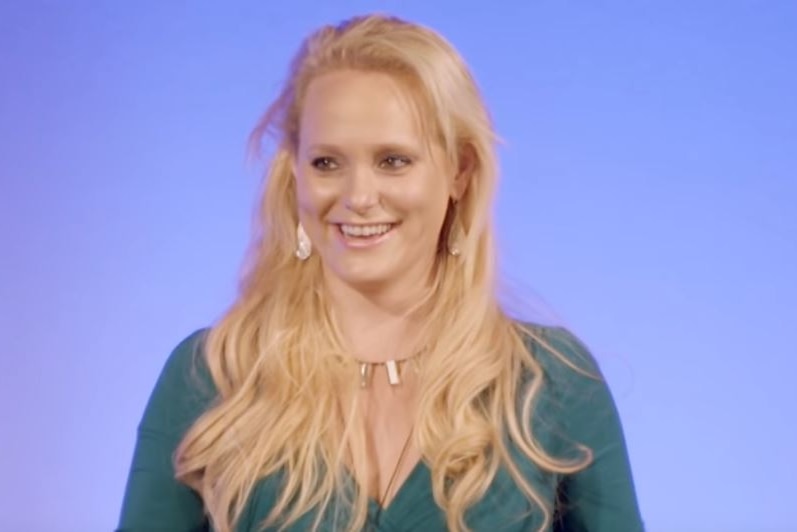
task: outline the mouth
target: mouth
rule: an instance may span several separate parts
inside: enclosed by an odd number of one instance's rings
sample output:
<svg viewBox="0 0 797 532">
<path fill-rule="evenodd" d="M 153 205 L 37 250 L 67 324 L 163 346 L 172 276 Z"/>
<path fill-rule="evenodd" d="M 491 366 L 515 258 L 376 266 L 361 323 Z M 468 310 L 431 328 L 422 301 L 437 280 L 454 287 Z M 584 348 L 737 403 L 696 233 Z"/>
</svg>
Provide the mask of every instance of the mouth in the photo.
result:
<svg viewBox="0 0 797 532">
<path fill-rule="evenodd" d="M 338 232 L 347 246 L 352 247 L 366 247 L 380 243 L 391 236 L 399 223 L 383 223 L 381 224 L 336 224 Z"/>
</svg>

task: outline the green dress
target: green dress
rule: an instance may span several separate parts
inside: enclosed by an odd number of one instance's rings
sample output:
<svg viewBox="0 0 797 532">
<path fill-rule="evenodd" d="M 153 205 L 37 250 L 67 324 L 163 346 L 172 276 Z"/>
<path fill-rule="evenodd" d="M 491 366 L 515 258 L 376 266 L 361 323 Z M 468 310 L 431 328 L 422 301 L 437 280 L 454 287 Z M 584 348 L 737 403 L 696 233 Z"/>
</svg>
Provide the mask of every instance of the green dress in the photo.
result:
<svg viewBox="0 0 797 532">
<path fill-rule="evenodd" d="M 545 370 L 545 385 L 533 418 L 534 434 L 550 454 L 561 457 L 572 455 L 574 442 L 581 442 L 594 450 L 593 464 L 577 474 L 564 475 L 545 473 L 517 453 L 521 468 L 537 489 L 555 508 L 554 519 L 547 530 L 551 532 L 638 532 L 643 530 L 620 420 L 609 389 L 602 379 L 586 376 L 568 367 L 534 341 L 531 348 Z M 173 453 L 185 432 L 210 404 L 215 392 L 201 354 L 204 331 L 198 331 L 179 344 L 167 361 L 147 405 L 140 425 L 117 532 L 172 531 L 212 531 L 203 510 L 202 500 L 197 493 L 174 479 Z M 370 503 L 367 530 L 383 532 L 433 532 L 446 530 L 444 514 L 433 500 L 430 469 L 422 460 L 416 466 L 388 506 L 382 510 L 374 500 Z M 475 532 L 525 532 L 538 530 L 542 522 L 541 512 L 526 499 L 506 471 L 500 470 L 484 496 L 465 513 L 466 524 Z M 251 494 L 244 512 L 235 532 L 255 532 L 271 510 L 278 493 L 279 479 L 275 476 L 261 479 Z M 594 375 L 600 375 L 597 365 L 585 348 L 565 328 L 535 327 L 555 348 Z M 308 531 L 316 516 L 309 513 L 288 530 Z M 334 526 L 328 523 L 323 530 L 335 530 Z"/>
</svg>

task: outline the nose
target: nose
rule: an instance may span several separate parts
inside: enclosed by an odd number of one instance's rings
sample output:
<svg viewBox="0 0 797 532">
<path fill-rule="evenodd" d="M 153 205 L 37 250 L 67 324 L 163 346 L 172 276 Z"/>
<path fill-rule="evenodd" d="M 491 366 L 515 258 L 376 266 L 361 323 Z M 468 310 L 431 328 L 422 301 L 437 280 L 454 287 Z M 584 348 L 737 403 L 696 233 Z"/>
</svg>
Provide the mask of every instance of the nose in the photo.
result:
<svg viewBox="0 0 797 532">
<path fill-rule="evenodd" d="M 371 169 L 365 168 L 354 168 L 348 177 L 346 190 L 343 198 L 345 207 L 350 210 L 358 214 L 363 214 L 373 207 L 377 205 L 379 201 L 379 196 L 377 184 L 377 177 Z"/>
</svg>

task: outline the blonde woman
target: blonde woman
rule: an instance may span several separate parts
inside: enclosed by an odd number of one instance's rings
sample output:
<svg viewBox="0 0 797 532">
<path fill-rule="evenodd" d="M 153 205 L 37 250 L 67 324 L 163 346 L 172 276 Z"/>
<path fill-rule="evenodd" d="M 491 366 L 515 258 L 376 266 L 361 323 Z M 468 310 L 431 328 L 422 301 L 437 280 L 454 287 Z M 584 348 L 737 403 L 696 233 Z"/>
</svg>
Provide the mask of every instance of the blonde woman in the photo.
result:
<svg viewBox="0 0 797 532">
<path fill-rule="evenodd" d="M 266 134 L 274 135 L 277 149 L 271 160 L 259 212 L 259 227 L 236 302 L 215 326 L 187 337 L 170 356 L 143 415 L 118 530 L 133 531 L 180 531 L 333 530 L 426 531 L 457 530 L 633 532 L 642 529 L 620 422 L 608 389 L 588 352 L 566 330 L 514 322 L 501 308 L 495 296 L 495 255 L 490 211 L 497 177 L 493 129 L 473 79 L 459 54 L 434 31 L 394 18 L 370 15 L 319 29 L 306 40 L 291 66 L 288 81 L 252 135 L 257 148 Z"/>
</svg>

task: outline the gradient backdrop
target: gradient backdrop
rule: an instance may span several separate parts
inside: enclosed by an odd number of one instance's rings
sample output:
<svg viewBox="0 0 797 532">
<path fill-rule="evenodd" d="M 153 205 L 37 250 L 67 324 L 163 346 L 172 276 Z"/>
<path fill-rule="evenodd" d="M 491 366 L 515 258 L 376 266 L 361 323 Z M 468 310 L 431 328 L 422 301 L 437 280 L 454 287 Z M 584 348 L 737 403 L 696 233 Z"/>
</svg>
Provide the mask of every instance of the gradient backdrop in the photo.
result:
<svg viewBox="0 0 797 532">
<path fill-rule="evenodd" d="M 482 2 L 364 1 L 221 2 L 90 0 L 0 0 L 0 529 L 19 531 L 103 531 L 115 526 L 139 417 L 167 354 L 182 337 L 217 318 L 229 302 L 248 235 L 258 176 L 243 160 L 246 135 L 274 93 L 302 36 L 318 25 L 372 10 L 389 11 L 436 27 L 461 50 L 478 77 L 502 138 L 503 179 L 497 208 L 503 265 L 514 299 L 568 325 L 589 344 L 603 365 L 623 416 L 643 512 L 651 532 L 797 531 L 795 393 L 797 301 L 797 1 L 610 0 Z"/>
</svg>

